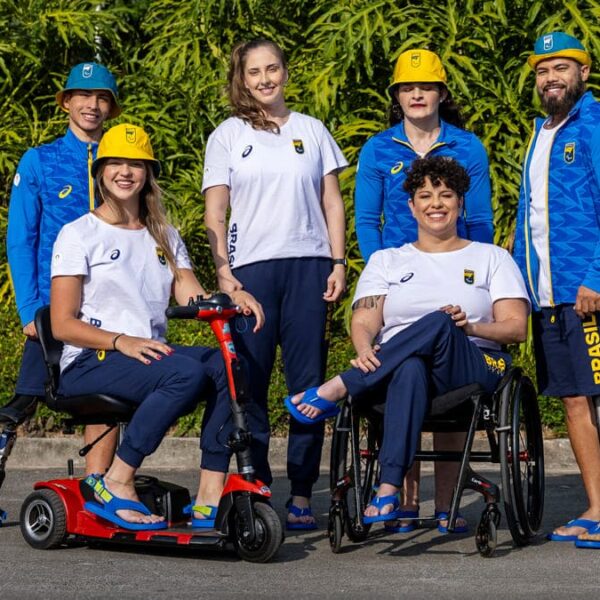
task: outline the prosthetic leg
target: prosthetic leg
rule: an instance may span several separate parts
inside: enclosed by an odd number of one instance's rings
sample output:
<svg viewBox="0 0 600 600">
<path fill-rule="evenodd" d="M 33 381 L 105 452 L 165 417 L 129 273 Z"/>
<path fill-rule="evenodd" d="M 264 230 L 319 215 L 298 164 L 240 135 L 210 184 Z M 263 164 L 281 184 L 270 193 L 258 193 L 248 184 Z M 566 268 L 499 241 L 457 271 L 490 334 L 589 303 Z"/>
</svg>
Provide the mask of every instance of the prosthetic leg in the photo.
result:
<svg viewBox="0 0 600 600">
<path fill-rule="evenodd" d="M 7 460 L 15 443 L 17 427 L 20 425 L 34 414 L 39 399 L 37 396 L 15 395 L 11 401 L 6 405 L 0 408 L 0 489 L 5 479 L 5 468 Z M 0 508 L 0 527 L 7 516 L 6 512 Z"/>
</svg>

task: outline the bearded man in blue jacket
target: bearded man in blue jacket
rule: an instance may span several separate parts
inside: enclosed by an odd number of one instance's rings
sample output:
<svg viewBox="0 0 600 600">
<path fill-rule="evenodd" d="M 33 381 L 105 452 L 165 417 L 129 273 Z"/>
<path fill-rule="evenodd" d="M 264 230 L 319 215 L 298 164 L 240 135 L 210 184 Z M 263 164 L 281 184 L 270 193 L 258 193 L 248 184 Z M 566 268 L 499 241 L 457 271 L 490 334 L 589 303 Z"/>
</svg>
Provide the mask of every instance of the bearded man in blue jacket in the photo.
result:
<svg viewBox="0 0 600 600">
<path fill-rule="evenodd" d="M 532 319 L 537 368 L 538 387 L 543 395 L 560 396 L 564 403 L 570 440 L 582 477 L 589 504 L 587 510 L 549 535 L 552 541 L 573 542 L 580 547 L 600 547 L 600 447 L 595 401 L 600 398 L 600 104 L 586 88 L 592 57 L 577 39 L 563 32 L 553 32 L 540 36 L 527 62 L 535 73 L 537 92 L 548 117 L 535 119 L 533 134 L 525 157 L 515 239 L 515 257 L 524 275 L 534 308 Z"/>
</svg>

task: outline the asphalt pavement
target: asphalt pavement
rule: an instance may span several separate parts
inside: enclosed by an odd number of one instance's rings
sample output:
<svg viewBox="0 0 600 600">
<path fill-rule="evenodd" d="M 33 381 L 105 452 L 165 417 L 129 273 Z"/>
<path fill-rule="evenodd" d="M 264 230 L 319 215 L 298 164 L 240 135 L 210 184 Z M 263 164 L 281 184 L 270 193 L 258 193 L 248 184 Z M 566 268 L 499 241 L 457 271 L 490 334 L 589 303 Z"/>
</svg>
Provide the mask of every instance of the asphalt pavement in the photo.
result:
<svg viewBox="0 0 600 600">
<path fill-rule="evenodd" d="M 386 534 L 381 526 L 374 526 L 368 539 L 362 544 L 353 544 L 345 537 L 341 554 L 331 553 L 326 531 L 327 512 L 329 505 L 328 479 L 325 474 L 316 485 L 313 504 L 321 528 L 317 531 L 289 532 L 274 561 L 268 564 L 254 564 L 242 561 L 231 551 L 174 552 L 170 550 L 124 550 L 112 546 L 94 547 L 75 545 L 55 550 L 36 550 L 27 545 L 21 536 L 18 519 L 21 503 L 30 492 L 35 481 L 65 476 L 65 469 L 29 469 L 11 468 L 0 492 L 0 506 L 9 513 L 8 521 L 0 529 L 0 600 L 95 598 L 106 600 L 162 598 L 423 598 L 477 599 L 486 598 L 594 598 L 598 593 L 597 576 L 600 552 L 577 549 L 572 544 L 547 542 L 542 534 L 527 548 L 514 548 L 504 516 L 499 531 L 498 547 L 494 558 L 482 558 L 475 548 L 474 531 L 484 504 L 479 496 L 467 491 L 461 510 L 471 526 L 470 533 L 459 535 L 440 535 L 436 529 L 418 530 L 408 534 Z M 554 469 L 547 473 L 546 506 L 542 530 L 546 531 L 574 517 L 586 507 L 579 476 L 575 472 Z M 143 472 L 195 489 L 197 473 L 191 469 L 168 469 L 149 469 Z M 285 518 L 284 504 L 288 488 L 284 473 L 278 470 L 273 485 L 274 505 L 281 519 Z M 432 498 L 432 475 L 426 471 L 423 477 L 422 498 Z M 431 500 L 421 504 L 422 515 L 433 512 Z M 485 469 L 482 473 L 499 481 L 499 472 Z"/>
</svg>

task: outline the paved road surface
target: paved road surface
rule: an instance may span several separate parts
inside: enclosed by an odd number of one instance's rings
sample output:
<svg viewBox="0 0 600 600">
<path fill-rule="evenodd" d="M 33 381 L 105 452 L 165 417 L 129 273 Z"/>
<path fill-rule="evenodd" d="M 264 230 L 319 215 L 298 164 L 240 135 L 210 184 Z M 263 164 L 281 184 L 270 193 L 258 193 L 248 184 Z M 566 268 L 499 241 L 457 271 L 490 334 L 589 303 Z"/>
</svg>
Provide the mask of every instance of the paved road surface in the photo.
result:
<svg viewBox="0 0 600 600">
<path fill-rule="evenodd" d="M 0 506 L 9 512 L 9 521 L 0 530 L 0 600 L 40 598 L 45 600 L 78 598 L 111 600 L 135 598 L 291 598 L 448 598 L 462 600 L 472 598 L 595 598 L 599 596 L 600 551 L 579 550 L 570 544 L 551 543 L 540 537 L 532 547 L 515 549 L 503 518 L 497 553 L 493 559 L 481 558 L 475 548 L 473 533 L 457 536 L 442 536 L 435 530 L 422 530 L 402 535 L 386 535 L 379 526 L 364 544 L 354 545 L 346 540 L 341 554 L 335 555 L 330 551 L 325 529 L 328 504 L 327 478 L 323 477 L 315 488 L 314 504 L 322 527 L 317 532 L 289 533 L 273 564 L 259 565 L 243 562 L 233 553 L 170 554 L 166 551 L 134 552 L 107 547 L 99 549 L 82 546 L 49 551 L 34 550 L 23 541 L 17 522 L 20 505 L 36 480 L 63 476 L 63 471 L 53 470 L 10 470 L 0 494 Z M 545 530 L 577 515 L 585 506 L 578 475 L 568 472 L 547 473 Z M 462 511 L 474 529 L 482 506 L 480 498 L 469 493 L 465 498 Z M 150 473 L 195 488 L 195 472 L 169 470 Z M 274 483 L 275 507 L 283 519 L 287 486 L 284 475 L 279 472 Z M 424 475 L 423 497 L 431 498 L 432 477 Z M 432 510 L 431 501 L 421 505 L 424 513 Z"/>
</svg>

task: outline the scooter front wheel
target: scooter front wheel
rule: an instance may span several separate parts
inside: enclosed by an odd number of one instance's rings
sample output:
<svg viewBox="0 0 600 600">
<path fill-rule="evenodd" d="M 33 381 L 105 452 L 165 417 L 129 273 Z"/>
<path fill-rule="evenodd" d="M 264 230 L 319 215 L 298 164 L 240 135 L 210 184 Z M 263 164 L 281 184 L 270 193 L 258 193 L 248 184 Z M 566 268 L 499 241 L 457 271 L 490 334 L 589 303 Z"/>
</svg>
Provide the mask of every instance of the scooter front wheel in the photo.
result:
<svg viewBox="0 0 600 600">
<path fill-rule="evenodd" d="M 238 555 L 244 560 L 251 562 L 262 563 L 270 561 L 276 554 L 283 540 L 283 532 L 281 521 L 272 507 L 262 502 L 253 503 L 254 525 L 256 534 L 253 540 L 249 541 L 244 536 L 244 529 L 242 521 L 237 513 L 234 517 L 234 541 Z"/>
</svg>

